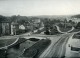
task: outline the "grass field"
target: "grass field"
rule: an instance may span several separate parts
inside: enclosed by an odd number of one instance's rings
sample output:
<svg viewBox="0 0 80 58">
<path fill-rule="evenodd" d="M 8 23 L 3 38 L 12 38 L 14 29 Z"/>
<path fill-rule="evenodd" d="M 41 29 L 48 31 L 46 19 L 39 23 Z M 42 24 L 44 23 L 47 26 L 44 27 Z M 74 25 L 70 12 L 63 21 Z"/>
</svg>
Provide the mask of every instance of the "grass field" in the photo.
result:
<svg viewBox="0 0 80 58">
<path fill-rule="evenodd" d="M 26 41 L 20 44 L 20 45 L 19 49 L 16 49 L 12 48 L 8 49 L 7 53 L 8 53 L 7 57 L 10 58 L 16 58 L 22 54 L 25 48 L 26 49 L 30 47 L 37 42 L 33 42 L 28 40 L 29 41 Z"/>
<path fill-rule="evenodd" d="M 61 28 L 59 29 L 63 32 L 66 32 L 72 29 L 70 28 Z"/>
<path fill-rule="evenodd" d="M 15 38 L 13 39 L 4 39 L 0 40 L 0 47 L 3 47 L 11 44 L 17 39 Z"/>
<path fill-rule="evenodd" d="M 34 58 L 38 58 L 38 57 L 40 54 L 41 53 L 45 50 L 45 47 L 46 49 L 51 42 L 49 39 L 44 39 L 42 40 L 41 40 L 36 43 L 29 48 L 25 50 L 22 56 L 27 58 L 31 58 L 29 57 Z"/>
<path fill-rule="evenodd" d="M 75 29 L 69 33 L 74 32 L 79 32 L 80 30 L 80 29 Z"/>
</svg>

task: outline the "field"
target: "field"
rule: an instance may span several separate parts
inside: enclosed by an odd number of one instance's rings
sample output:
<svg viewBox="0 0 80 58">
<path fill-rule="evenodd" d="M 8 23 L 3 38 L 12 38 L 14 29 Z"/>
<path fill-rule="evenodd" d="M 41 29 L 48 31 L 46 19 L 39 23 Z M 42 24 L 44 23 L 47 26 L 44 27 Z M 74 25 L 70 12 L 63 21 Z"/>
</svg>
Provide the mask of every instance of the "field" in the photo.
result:
<svg viewBox="0 0 80 58">
<path fill-rule="evenodd" d="M 30 47 L 37 42 L 33 42 L 28 40 L 29 41 L 26 41 L 20 44 L 20 45 L 19 49 L 16 49 L 12 48 L 8 49 L 7 54 L 8 54 L 7 57 L 10 58 L 15 58 L 19 56 L 23 53 L 24 49 L 26 49 Z"/>
<path fill-rule="evenodd" d="M 79 32 L 80 30 L 80 29 L 75 29 L 69 33 L 74 32 Z"/>
<path fill-rule="evenodd" d="M 38 57 L 48 46 L 51 42 L 49 39 L 44 39 L 42 40 L 41 40 L 36 43 L 29 48 L 25 50 L 21 57 L 23 57 L 30 58 L 28 57 L 34 58 L 38 58 Z"/>
<path fill-rule="evenodd" d="M 0 40 L 0 47 L 3 47 L 11 44 L 17 39 L 15 38 L 13 39 L 4 39 Z"/>
<path fill-rule="evenodd" d="M 72 29 L 70 28 L 61 28 L 59 29 L 63 32 L 66 32 Z"/>
</svg>

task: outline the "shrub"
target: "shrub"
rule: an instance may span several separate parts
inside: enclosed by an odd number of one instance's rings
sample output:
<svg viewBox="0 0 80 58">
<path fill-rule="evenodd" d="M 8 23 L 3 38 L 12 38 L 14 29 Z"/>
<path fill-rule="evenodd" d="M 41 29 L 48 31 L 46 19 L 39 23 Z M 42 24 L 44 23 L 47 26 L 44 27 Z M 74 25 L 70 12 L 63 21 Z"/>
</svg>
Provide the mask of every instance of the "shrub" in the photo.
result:
<svg viewBox="0 0 80 58">
<path fill-rule="evenodd" d="M 40 39 L 35 38 L 31 38 L 28 40 L 33 41 L 38 41 Z"/>
</svg>

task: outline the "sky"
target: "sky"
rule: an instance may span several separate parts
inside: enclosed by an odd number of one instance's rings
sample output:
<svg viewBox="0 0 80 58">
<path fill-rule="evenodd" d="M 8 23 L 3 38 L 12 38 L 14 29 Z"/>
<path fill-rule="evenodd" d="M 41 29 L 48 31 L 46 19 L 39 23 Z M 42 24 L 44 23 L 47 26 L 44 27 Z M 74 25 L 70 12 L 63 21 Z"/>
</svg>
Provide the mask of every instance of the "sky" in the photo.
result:
<svg viewBox="0 0 80 58">
<path fill-rule="evenodd" d="M 80 14 L 80 0 L 0 0 L 0 15 L 9 16 L 16 15 L 29 16 L 44 15 L 69 15 Z"/>
</svg>

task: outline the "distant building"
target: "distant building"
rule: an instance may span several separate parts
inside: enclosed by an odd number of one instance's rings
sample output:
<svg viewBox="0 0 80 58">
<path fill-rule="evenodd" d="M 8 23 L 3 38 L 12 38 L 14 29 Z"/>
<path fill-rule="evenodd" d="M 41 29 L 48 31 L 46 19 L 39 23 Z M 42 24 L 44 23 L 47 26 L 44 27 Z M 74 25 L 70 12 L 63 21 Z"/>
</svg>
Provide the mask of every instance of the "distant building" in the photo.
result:
<svg viewBox="0 0 80 58">
<path fill-rule="evenodd" d="M 2 24 L 0 22 L 0 37 L 2 33 Z"/>
<path fill-rule="evenodd" d="M 41 23 L 41 27 L 44 27 L 44 25 L 42 21 Z"/>
<path fill-rule="evenodd" d="M 19 25 L 19 29 L 24 30 L 25 30 L 25 26 L 23 25 Z"/>
<path fill-rule="evenodd" d="M 12 22 L 11 25 L 11 35 L 16 35 L 18 30 L 19 30 L 19 24 L 16 22 Z"/>
<path fill-rule="evenodd" d="M 77 23 L 80 22 L 80 18 L 72 18 L 72 22 L 73 21 Z"/>
<path fill-rule="evenodd" d="M 6 21 L 2 21 L 1 23 L 2 27 L 1 25 L 2 29 L 1 28 L 2 32 L 1 31 L 2 35 L 7 35 L 11 34 L 11 25 L 10 27 L 11 23 L 12 22 Z"/>
<path fill-rule="evenodd" d="M 12 22 L 6 19 L 6 20 L 1 22 L 0 25 L 1 29 L 0 27 L 1 32 L 0 33 L 3 35 L 16 35 L 16 33 L 19 29 L 19 24 L 16 22 Z"/>
<path fill-rule="evenodd" d="M 39 19 L 34 19 L 34 23 L 40 23 L 42 21 Z"/>
<path fill-rule="evenodd" d="M 40 19 L 34 19 L 33 24 L 34 28 L 38 29 L 39 28 L 43 25 L 43 24 Z"/>
</svg>

